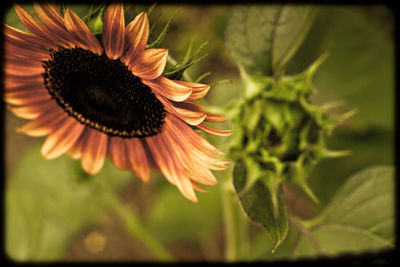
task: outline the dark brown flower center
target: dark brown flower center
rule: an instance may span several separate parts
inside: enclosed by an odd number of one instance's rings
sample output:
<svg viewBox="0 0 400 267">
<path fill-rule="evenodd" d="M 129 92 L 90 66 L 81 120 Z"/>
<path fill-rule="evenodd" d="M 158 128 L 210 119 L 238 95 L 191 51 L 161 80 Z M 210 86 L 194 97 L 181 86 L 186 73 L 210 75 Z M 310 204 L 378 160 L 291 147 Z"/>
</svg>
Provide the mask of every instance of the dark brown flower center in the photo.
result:
<svg viewBox="0 0 400 267">
<path fill-rule="evenodd" d="M 91 127 L 110 135 L 124 137 L 142 137 L 153 136 L 160 132 L 164 123 L 165 113 L 164 107 L 152 92 L 150 88 L 142 83 L 140 79 L 132 74 L 125 65 L 118 60 L 111 60 L 104 54 L 100 56 L 89 51 L 79 48 L 51 51 L 51 59 L 43 63 L 45 71 L 43 75 L 45 85 L 49 92 L 62 108 L 81 122 Z"/>
</svg>

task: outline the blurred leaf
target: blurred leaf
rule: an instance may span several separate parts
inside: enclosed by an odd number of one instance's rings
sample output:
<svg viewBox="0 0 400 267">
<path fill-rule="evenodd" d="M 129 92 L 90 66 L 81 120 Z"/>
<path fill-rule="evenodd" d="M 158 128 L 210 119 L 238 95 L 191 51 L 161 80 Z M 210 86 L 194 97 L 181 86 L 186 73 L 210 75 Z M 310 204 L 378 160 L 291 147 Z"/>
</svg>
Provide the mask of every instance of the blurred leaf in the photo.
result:
<svg viewBox="0 0 400 267">
<path fill-rule="evenodd" d="M 41 158 L 39 145 L 29 149 L 20 161 L 9 179 L 6 192 L 6 251 L 11 258 L 18 261 L 28 260 L 35 261 L 47 261 L 59 259 L 65 251 L 74 234 L 85 225 L 93 221 L 95 217 L 103 208 L 98 200 L 98 192 L 103 187 L 116 191 L 129 181 L 131 174 L 117 169 L 107 160 L 99 174 L 84 180 L 80 178 L 82 174 L 80 163 L 64 156 L 51 161 Z"/>
<path fill-rule="evenodd" d="M 296 257 L 309 256 L 318 255 L 321 251 L 331 255 L 336 255 L 341 253 L 360 252 L 390 248 L 394 246 L 394 171 L 393 167 L 387 166 L 377 166 L 368 168 L 351 176 L 341 188 L 337 192 L 332 200 L 323 212 L 317 218 L 304 222 L 304 225 L 309 225 L 308 229 L 314 240 L 307 235 L 302 235 L 299 240 L 295 252 Z"/>
<path fill-rule="evenodd" d="M 311 174 L 309 180 L 310 185 L 320 201 L 319 208 L 324 208 L 340 185 L 342 184 L 347 177 L 361 169 L 365 168 L 372 165 L 390 164 L 394 164 L 394 133 L 391 131 L 385 131 L 373 130 L 357 132 L 355 130 L 339 128 L 332 137 L 328 138 L 327 147 L 331 147 L 339 150 L 346 149 L 352 151 L 349 156 L 341 158 L 335 158 L 327 160 L 323 160 L 316 165 Z"/>
<path fill-rule="evenodd" d="M 289 227 L 288 215 L 285 202 L 284 203 L 283 195 L 279 186 L 275 189 L 268 187 L 260 180 L 256 181 L 252 187 L 245 193 L 241 195 L 241 191 L 245 188 L 248 170 L 247 172 L 244 164 L 238 161 L 235 165 L 233 173 L 233 181 L 236 192 L 239 194 L 241 204 L 248 217 L 254 222 L 260 224 L 269 234 L 274 244 L 272 250 L 273 251 L 281 244 L 286 237 Z M 274 198 L 276 198 L 277 203 L 274 203 Z M 273 197 L 275 193 L 277 197 Z"/>
<path fill-rule="evenodd" d="M 357 8 L 330 6 L 321 7 L 311 30 L 299 52 L 294 59 L 295 63 L 299 65 L 314 58 L 316 53 L 329 52 L 329 57 L 318 72 L 315 78 L 315 86 L 320 92 L 315 101 L 345 100 L 344 109 L 355 108 L 359 110 L 356 118 L 375 125 L 392 129 L 394 124 L 394 45 L 392 36 L 388 35 L 385 28 L 361 12 L 363 9 Z M 389 10 L 386 15 L 392 16 Z"/>
<path fill-rule="evenodd" d="M 258 5 L 244 6 L 234 6 L 227 22 L 225 40 L 226 47 L 236 64 L 245 69 L 247 73 L 254 75 L 279 75 L 297 50 L 306 35 L 314 17 L 314 8 L 307 6 Z"/>
<path fill-rule="evenodd" d="M 184 197 L 177 193 L 176 188 L 169 185 L 162 188 L 154 205 L 150 210 L 146 222 L 146 226 L 149 231 L 160 240 L 165 241 L 195 241 L 207 239 L 213 232 L 217 223 L 221 221 L 221 204 L 220 196 L 218 192 L 218 187 L 207 188 L 208 192 L 205 194 L 198 194 L 199 203 L 193 203 L 188 201 Z"/>
</svg>

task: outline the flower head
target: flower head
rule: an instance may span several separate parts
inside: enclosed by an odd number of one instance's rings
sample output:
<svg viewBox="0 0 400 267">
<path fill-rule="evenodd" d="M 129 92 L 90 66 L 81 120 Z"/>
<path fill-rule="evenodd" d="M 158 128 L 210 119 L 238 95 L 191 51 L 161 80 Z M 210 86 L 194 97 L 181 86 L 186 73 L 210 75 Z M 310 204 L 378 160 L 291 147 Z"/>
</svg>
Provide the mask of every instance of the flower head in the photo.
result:
<svg viewBox="0 0 400 267">
<path fill-rule="evenodd" d="M 17 130 L 31 136 L 46 136 L 40 152 L 47 159 L 53 159 L 65 153 L 73 158 L 81 160 L 82 167 L 89 175 L 101 171 L 106 155 L 119 169 L 129 169 L 144 181 L 149 181 L 149 169 L 158 170 L 190 200 L 198 201 L 193 189 L 203 191 L 197 184 L 214 185 L 218 182 L 210 170 L 223 170 L 227 162 L 218 159 L 222 154 L 192 128 L 196 128 L 211 134 L 223 136 L 229 134 L 230 130 L 221 130 L 208 127 L 204 122 L 223 122 L 225 117 L 207 112 L 204 106 L 190 102 L 203 98 L 210 89 L 208 85 L 177 80 L 172 80 L 162 76 L 167 60 L 168 50 L 159 48 L 146 49 L 149 33 L 149 23 L 146 13 L 142 12 L 131 22 L 125 26 L 123 4 L 113 3 L 105 11 L 101 41 L 95 37 L 82 19 L 68 8 L 63 16 L 54 4 L 35 4 L 34 8 L 43 25 L 19 5 L 14 6 L 20 19 L 31 34 L 5 25 L 5 101 L 11 105 L 10 109 L 17 117 L 32 120 Z"/>
</svg>

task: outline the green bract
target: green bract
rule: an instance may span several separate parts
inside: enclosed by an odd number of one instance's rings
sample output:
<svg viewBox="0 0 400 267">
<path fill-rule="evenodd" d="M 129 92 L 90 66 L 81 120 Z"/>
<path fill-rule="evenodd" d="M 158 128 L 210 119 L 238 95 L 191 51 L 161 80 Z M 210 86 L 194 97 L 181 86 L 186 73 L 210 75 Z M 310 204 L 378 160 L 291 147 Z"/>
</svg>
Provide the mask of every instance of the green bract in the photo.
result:
<svg viewBox="0 0 400 267">
<path fill-rule="evenodd" d="M 281 208 L 284 202 L 281 198 L 280 183 L 285 180 L 294 183 L 303 189 L 306 194 L 316 202 L 319 202 L 308 185 L 306 179 L 313 165 L 324 157 L 332 157 L 346 155 L 348 151 L 330 151 L 325 144 L 325 140 L 336 125 L 354 113 L 353 111 L 337 116 L 333 116 L 328 113 L 329 105 L 320 107 L 312 104 L 309 99 L 311 94 L 315 92 L 312 82 L 312 77 L 326 56 L 326 53 L 299 75 L 286 76 L 276 79 L 268 76 L 254 77 L 241 70 L 244 87 L 244 98 L 230 107 L 228 115 L 234 126 L 232 138 L 230 144 L 230 157 L 237 162 L 234 173 L 234 185 L 241 199 L 243 206 L 250 218 L 253 211 L 257 207 L 253 199 L 257 197 L 253 195 L 264 190 L 258 197 L 267 199 L 270 205 L 262 205 L 264 209 L 269 206 L 272 211 L 270 215 L 273 220 L 282 221 L 282 216 L 286 218 L 284 225 L 288 225 L 286 211 Z M 276 244 L 283 240 L 287 230 L 283 231 L 281 225 L 278 225 L 279 239 L 275 231 L 270 232 Z M 266 187 L 260 190 L 259 187 Z"/>
</svg>

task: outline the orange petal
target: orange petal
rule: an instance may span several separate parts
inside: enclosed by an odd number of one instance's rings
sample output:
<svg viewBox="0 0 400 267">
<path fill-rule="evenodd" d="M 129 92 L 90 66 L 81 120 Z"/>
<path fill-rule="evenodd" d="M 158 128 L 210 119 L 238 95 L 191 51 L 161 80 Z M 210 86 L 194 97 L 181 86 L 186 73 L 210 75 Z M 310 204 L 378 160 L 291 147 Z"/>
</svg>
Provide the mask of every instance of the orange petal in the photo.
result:
<svg viewBox="0 0 400 267">
<path fill-rule="evenodd" d="M 209 185 L 215 185 L 217 182 L 214 176 L 207 168 L 208 167 L 200 166 L 193 158 L 193 151 L 178 145 L 169 128 L 164 125 L 165 128 L 162 133 L 150 138 L 145 138 L 150 147 L 156 161 L 160 169 L 165 176 L 171 183 L 175 184 L 184 196 L 192 201 L 196 202 L 197 200 L 192 187 L 194 181 Z"/>
<path fill-rule="evenodd" d="M 43 82 L 43 78 L 38 77 L 38 79 L 36 82 L 30 83 L 10 83 L 9 85 L 7 82 L 5 88 L 6 92 L 18 91 L 22 91 L 29 90 L 27 91 L 38 89 L 46 89 L 44 86 Z"/>
<path fill-rule="evenodd" d="M 208 191 L 200 187 L 193 181 L 191 181 L 192 183 L 192 187 L 196 190 L 203 193 L 207 193 Z"/>
<path fill-rule="evenodd" d="M 29 46 L 40 47 L 45 47 L 49 48 L 56 49 L 58 48 L 56 44 L 49 42 L 46 38 L 22 31 L 18 29 L 12 27 L 8 25 L 3 25 L 6 38 L 6 41 L 22 48 L 31 47 Z"/>
<path fill-rule="evenodd" d="M 163 138 L 163 133 L 162 133 L 146 140 L 151 150 L 160 169 L 169 182 L 177 186 L 179 190 L 185 197 L 194 202 L 197 202 L 197 199 L 189 179 L 183 175 L 184 171 L 183 166 L 180 166 L 179 158 L 177 158 L 177 155 L 173 153 L 173 148 L 168 146 Z"/>
<path fill-rule="evenodd" d="M 123 56 L 121 60 L 124 64 L 129 65 L 135 58 L 135 57 L 143 52 L 146 46 L 148 40 L 149 34 L 149 23 L 147 15 L 145 12 L 143 12 L 136 16 L 134 20 L 127 25 L 125 29 L 125 51 Z"/>
<path fill-rule="evenodd" d="M 215 158 L 223 155 L 223 153 L 221 152 L 212 145 L 199 134 L 193 130 L 193 129 L 183 122 L 178 118 L 173 115 L 166 114 L 168 115 L 165 117 L 166 123 L 170 123 L 169 125 L 173 130 L 177 136 L 177 139 L 187 140 L 188 144 L 190 144 L 194 147 L 199 151 L 201 151 L 205 154 L 211 156 L 209 157 Z M 186 137 L 185 139 L 182 137 Z"/>
<path fill-rule="evenodd" d="M 175 120 L 171 119 L 172 115 L 168 115 L 166 120 L 165 127 L 167 133 L 173 133 L 173 137 L 170 139 L 173 140 L 174 146 L 179 147 L 184 151 L 190 151 L 190 155 L 185 157 L 193 159 L 192 160 L 197 162 L 196 164 L 203 166 L 209 169 L 218 170 L 223 170 L 227 168 L 226 163 L 229 163 L 229 161 L 224 161 L 217 159 L 224 154 L 219 151 L 214 147 L 207 142 L 204 138 L 199 135 L 192 129 L 178 119 Z M 197 135 L 196 139 L 192 138 L 191 134 Z M 186 132 L 185 130 L 186 126 L 188 128 Z"/>
<path fill-rule="evenodd" d="M 192 92 L 192 88 L 188 86 L 183 85 L 174 80 L 172 80 L 162 76 L 161 76 L 156 79 L 152 80 L 147 80 L 143 79 L 142 81 L 143 83 L 151 88 L 153 92 L 157 93 L 165 97 L 174 101 L 180 102 L 185 100 L 189 97 Z"/>
<path fill-rule="evenodd" d="M 22 47 L 14 44 L 11 42 L 7 41 L 7 36 L 4 44 L 5 52 L 4 54 L 6 59 L 9 58 L 16 58 L 32 60 L 39 61 L 45 61 L 49 59 L 50 59 L 50 54 L 49 52 L 45 50 L 31 45 Z"/>
<path fill-rule="evenodd" d="M 41 153 L 44 158 L 48 159 L 52 159 L 56 158 L 60 156 L 69 150 L 76 142 L 80 137 L 86 125 L 80 123 L 76 119 L 72 117 L 68 117 L 68 118 L 62 121 L 57 128 L 52 131 L 47 137 L 44 142 L 41 148 Z"/>
<path fill-rule="evenodd" d="M 208 85 L 197 83 L 188 82 L 184 81 L 175 81 L 178 83 L 192 88 L 192 94 L 185 100 L 188 101 L 193 101 L 198 100 L 204 97 L 208 92 L 210 88 L 210 86 Z"/>
<path fill-rule="evenodd" d="M 152 80 L 158 78 L 162 73 L 165 67 L 167 60 L 168 53 L 168 49 L 147 49 L 137 57 L 137 58 L 133 63 L 129 65 L 129 68 L 135 76 L 137 76 L 143 79 Z"/>
<path fill-rule="evenodd" d="M 55 5 L 51 3 L 41 4 L 34 3 L 33 7 L 34 7 L 36 13 L 41 20 L 47 27 L 53 35 L 55 35 L 66 44 L 70 47 L 74 47 L 75 40 L 73 38 L 66 28 L 64 24 L 64 20 L 61 14 L 58 9 Z"/>
<path fill-rule="evenodd" d="M 21 86 L 25 86 L 35 88 L 41 88 L 45 89 L 42 75 L 27 76 L 23 77 L 24 76 L 10 75 L 5 75 L 4 79 L 5 87 L 6 91 L 14 91 L 13 87 L 14 88 L 17 88 Z"/>
<path fill-rule="evenodd" d="M 137 176 L 143 180 L 146 183 L 149 179 L 149 166 L 145 152 L 145 151 L 139 139 L 131 138 L 133 139 L 125 139 L 123 143 L 126 147 L 127 159 L 132 170 L 135 174 Z"/>
<path fill-rule="evenodd" d="M 103 45 L 107 55 L 111 59 L 116 59 L 120 58 L 123 54 L 124 50 L 125 34 L 125 23 L 123 5 L 120 3 L 112 3 L 108 8 L 104 16 L 103 29 L 102 39 L 103 41 Z"/>
<path fill-rule="evenodd" d="M 188 178 L 184 177 L 179 177 L 181 178 L 177 179 L 177 186 L 179 190 L 186 198 L 195 203 L 199 202 L 198 201 L 195 193 L 191 182 Z"/>
<path fill-rule="evenodd" d="M 16 74 L 20 76 L 28 76 L 34 74 L 42 74 L 44 71 L 42 65 L 44 63 L 38 60 L 28 60 L 24 58 L 12 58 L 6 57 L 5 64 L 6 62 L 6 69 L 5 73 L 8 74 Z"/>
<path fill-rule="evenodd" d="M 96 37 L 92 33 L 82 19 L 72 11 L 68 8 L 65 13 L 65 25 L 69 31 L 77 41 L 78 44 L 81 48 L 89 50 L 99 55 L 103 54 L 103 49 Z"/>
<path fill-rule="evenodd" d="M 45 136 L 57 127 L 61 121 L 65 120 L 69 115 L 60 108 L 57 109 L 51 111 L 53 112 L 42 113 L 42 115 L 19 128 L 17 128 L 17 132 L 20 132 L 33 137 Z"/>
<path fill-rule="evenodd" d="M 55 44 L 66 47 L 69 47 L 69 44 L 66 43 L 60 38 L 55 34 L 51 32 L 40 23 L 30 14 L 24 9 L 18 5 L 16 3 L 14 6 L 17 14 L 21 21 L 28 30 L 37 35 Z"/>
<path fill-rule="evenodd" d="M 108 154 L 111 160 L 117 168 L 122 169 L 129 169 L 129 166 L 127 162 L 128 160 L 126 150 L 127 149 L 124 143 L 124 138 L 114 136 L 110 138 L 109 146 L 108 150 Z"/>
<path fill-rule="evenodd" d="M 197 125 L 203 122 L 206 117 L 206 113 L 199 111 L 195 111 L 182 108 L 178 107 L 174 105 L 168 100 L 163 97 L 156 94 L 156 96 L 164 106 L 165 109 L 169 112 L 175 115 L 187 123 L 191 125 Z"/>
<path fill-rule="evenodd" d="M 15 105 L 28 105 L 41 102 L 47 101 L 51 99 L 51 97 L 47 90 L 41 89 L 36 89 L 38 90 L 16 91 L 6 91 L 4 95 L 5 99 L 4 99 L 7 103 Z"/>
<path fill-rule="evenodd" d="M 30 105 L 19 107 L 10 107 L 9 109 L 12 113 L 18 117 L 25 119 L 31 119 L 29 120 L 35 119 L 45 112 L 49 112 L 53 109 L 59 108 L 56 102 L 52 100 L 48 100 L 41 103 L 36 103 L 32 105 Z"/>
<path fill-rule="evenodd" d="M 87 125 L 82 132 L 80 137 L 75 143 L 66 153 L 69 156 L 74 159 L 80 159 L 83 145 L 86 139 L 87 127 L 88 129 Z"/>
<path fill-rule="evenodd" d="M 215 123 L 222 122 L 226 121 L 226 117 L 222 115 L 214 114 L 207 113 L 207 116 L 205 120 L 207 122 L 211 122 Z"/>
<path fill-rule="evenodd" d="M 87 128 L 88 132 L 84 143 L 82 148 L 81 163 L 84 170 L 88 173 L 93 175 L 99 172 L 103 166 L 107 150 L 108 140 L 108 135 L 102 132 L 89 128 Z"/>
<path fill-rule="evenodd" d="M 29 83 L 33 82 L 40 79 L 43 85 L 43 78 L 42 73 L 38 73 L 35 69 L 31 71 L 29 67 L 27 68 L 22 68 L 20 69 L 26 71 L 29 73 L 24 73 L 13 67 L 14 68 L 6 69 L 5 73 L 6 75 L 5 76 L 6 80 L 10 80 L 16 83 Z"/>
<path fill-rule="evenodd" d="M 209 122 L 222 122 L 226 120 L 226 118 L 222 115 L 208 113 L 206 107 L 203 106 L 195 103 L 185 102 L 179 102 L 171 101 L 171 104 L 175 107 L 195 112 L 202 112 L 206 114 L 206 117 L 204 121 Z"/>
<path fill-rule="evenodd" d="M 195 126 L 198 128 L 207 133 L 219 136 L 229 136 L 232 132 L 232 130 L 218 129 L 213 128 L 203 124 L 203 123 L 200 124 Z"/>
<path fill-rule="evenodd" d="M 214 176 L 208 168 L 210 167 L 208 162 L 203 161 L 198 157 L 196 155 L 197 151 L 193 150 L 190 146 L 183 146 L 181 140 L 177 140 L 169 129 L 165 129 L 164 133 L 161 137 L 163 138 L 163 143 L 168 147 L 172 148 L 171 153 L 178 162 L 184 171 L 181 172 L 187 177 L 197 182 L 207 185 L 214 185 L 218 183 Z"/>
<path fill-rule="evenodd" d="M 64 28 L 63 27 L 63 19 L 62 15 L 56 5 L 52 1 L 48 1 L 44 4 L 40 3 L 34 3 L 34 8 L 40 19 L 44 22 L 43 20 L 49 20 L 51 24 L 55 24 L 54 26 L 52 25 L 55 29 L 59 29 L 61 31 L 66 29 Z"/>
<path fill-rule="evenodd" d="M 174 165 L 174 160 L 170 155 L 168 150 L 164 148 L 162 144 L 159 143 L 159 137 L 162 133 L 159 134 L 151 137 L 144 138 L 145 142 L 151 153 L 154 161 L 157 165 L 157 168 L 163 173 L 165 177 L 171 184 L 176 185 L 176 176 L 173 172 L 174 169 L 176 169 Z"/>
<path fill-rule="evenodd" d="M 154 161 L 153 156 L 150 149 L 147 144 L 145 140 L 147 138 L 139 138 L 139 142 L 140 141 L 142 145 L 148 162 L 149 168 L 156 171 L 160 171 L 158 167 L 156 162 Z"/>
</svg>

